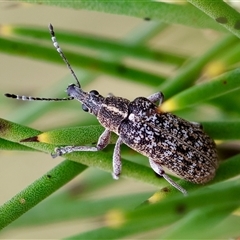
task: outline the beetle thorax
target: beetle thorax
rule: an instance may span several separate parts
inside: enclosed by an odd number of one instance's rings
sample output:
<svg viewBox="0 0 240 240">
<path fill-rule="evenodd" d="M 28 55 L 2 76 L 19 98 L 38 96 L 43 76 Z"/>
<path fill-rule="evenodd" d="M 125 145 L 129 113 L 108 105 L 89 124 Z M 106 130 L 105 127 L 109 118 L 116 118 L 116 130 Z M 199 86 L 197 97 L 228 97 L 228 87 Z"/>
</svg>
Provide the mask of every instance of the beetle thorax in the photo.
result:
<svg viewBox="0 0 240 240">
<path fill-rule="evenodd" d="M 128 115 L 128 106 L 130 102 L 129 100 L 120 97 L 110 96 L 105 98 L 105 100 L 102 104 L 97 118 L 101 125 L 110 130 L 118 134 L 118 129 L 121 123 Z"/>
</svg>

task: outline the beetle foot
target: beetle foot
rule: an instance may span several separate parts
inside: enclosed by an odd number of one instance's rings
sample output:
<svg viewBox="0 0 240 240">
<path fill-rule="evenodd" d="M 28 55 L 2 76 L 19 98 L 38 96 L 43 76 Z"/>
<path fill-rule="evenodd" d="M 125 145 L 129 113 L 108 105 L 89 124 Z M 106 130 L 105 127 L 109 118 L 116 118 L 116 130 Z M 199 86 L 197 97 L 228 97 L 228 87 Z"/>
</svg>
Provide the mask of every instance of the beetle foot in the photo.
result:
<svg viewBox="0 0 240 240">
<path fill-rule="evenodd" d="M 112 175 L 113 179 L 118 180 L 120 175 L 121 174 L 117 175 L 114 173 L 112 173 Z"/>
<path fill-rule="evenodd" d="M 72 147 L 58 147 L 54 149 L 54 153 L 51 153 L 51 155 L 53 158 L 57 158 L 56 157 L 64 155 L 64 154 L 72 152 Z"/>
</svg>

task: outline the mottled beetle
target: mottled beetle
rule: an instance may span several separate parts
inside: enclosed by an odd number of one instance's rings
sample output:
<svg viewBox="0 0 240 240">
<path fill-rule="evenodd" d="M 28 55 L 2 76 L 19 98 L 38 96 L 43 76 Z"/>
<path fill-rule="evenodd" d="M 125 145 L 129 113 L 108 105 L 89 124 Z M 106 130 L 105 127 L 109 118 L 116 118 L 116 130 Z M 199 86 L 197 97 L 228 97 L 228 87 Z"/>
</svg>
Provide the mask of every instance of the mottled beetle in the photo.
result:
<svg viewBox="0 0 240 240">
<path fill-rule="evenodd" d="M 92 147 L 86 146 L 68 146 L 56 148 L 52 156 L 55 157 L 76 151 L 98 151 L 104 149 L 109 143 L 111 131 L 116 133 L 119 137 L 115 145 L 113 156 L 113 178 L 118 179 L 122 169 L 120 153 L 120 146 L 123 142 L 131 148 L 149 158 L 151 168 L 158 174 L 163 177 L 173 186 L 184 194 L 188 192 L 170 178 L 162 168 L 165 167 L 174 173 L 188 181 L 199 184 L 208 182 L 213 178 L 218 165 L 215 145 L 212 139 L 204 133 L 200 124 L 187 121 L 176 116 L 170 113 L 161 112 L 159 107 L 163 100 L 163 94 L 159 92 L 152 95 L 147 98 L 139 97 L 132 101 L 124 98 L 111 95 L 103 97 L 95 90 L 88 92 L 83 91 L 78 79 L 61 49 L 58 45 L 52 25 L 50 23 L 49 28 L 52 38 L 53 44 L 67 65 L 78 84 L 72 84 L 67 87 L 68 98 L 39 98 L 22 96 L 11 94 L 5 94 L 5 96 L 21 100 L 45 100 L 56 101 L 76 99 L 82 103 L 82 109 L 96 116 L 99 122 L 105 129 L 105 130 L 99 138 L 97 145 Z"/>
</svg>

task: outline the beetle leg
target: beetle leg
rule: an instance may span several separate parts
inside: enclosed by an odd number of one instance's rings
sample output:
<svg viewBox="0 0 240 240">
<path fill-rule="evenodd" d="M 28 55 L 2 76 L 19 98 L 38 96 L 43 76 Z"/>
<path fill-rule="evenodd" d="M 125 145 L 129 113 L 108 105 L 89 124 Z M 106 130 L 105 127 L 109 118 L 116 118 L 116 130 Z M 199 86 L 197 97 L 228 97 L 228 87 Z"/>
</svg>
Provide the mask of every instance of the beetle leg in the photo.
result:
<svg viewBox="0 0 240 240">
<path fill-rule="evenodd" d="M 121 172 L 122 167 L 120 151 L 120 146 L 122 143 L 122 139 L 119 137 L 116 143 L 114 148 L 113 159 L 113 172 L 112 174 L 113 178 L 117 180 L 118 179 Z"/>
<path fill-rule="evenodd" d="M 77 151 L 98 151 L 103 149 L 109 144 L 111 133 L 108 129 L 105 129 L 105 130 L 101 135 L 99 138 L 96 146 L 69 146 L 59 147 L 55 148 L 54 153 L 52 153 L 52 157 L 54 158 L 58 156 L 60 156 L 69 153 Z"/>
<path fill-rule="evenodd" d="M 159 92 L 155 93 L 151 95 L 148 97 L 147 97 L 150 101 L 154 103 L 154 104 L 159 101 L 159 104 L 157 105 L 161 105 L 162 104 L 164 100 L 164 96 L 162 92 Z"/>
<path fill-rule="evenodd" d="M 184 194 L 185 195 L 187 195 L 187 191 L 184 189 L 169 177 L 165 172 L 159 163 L 155 162 L 153 159 L 149 158 L 150 165 L 153 170 L 159 175 L 161 176 L 174 187 Z"/>
</svg>

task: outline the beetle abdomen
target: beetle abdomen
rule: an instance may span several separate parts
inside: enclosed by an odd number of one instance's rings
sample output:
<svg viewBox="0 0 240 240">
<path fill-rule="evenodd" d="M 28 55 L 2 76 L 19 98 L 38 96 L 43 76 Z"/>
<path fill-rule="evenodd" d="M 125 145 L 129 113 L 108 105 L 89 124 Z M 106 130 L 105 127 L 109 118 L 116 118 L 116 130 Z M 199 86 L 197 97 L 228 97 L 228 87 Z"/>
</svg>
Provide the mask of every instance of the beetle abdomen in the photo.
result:
<svg viewBox="0 0 240 240">
<path fill-rule="evenodd" d="M 128 117 L 121 123 L 119 130 L 119 135 L 124 143 L 133 149 L 152 159 L 157 163 L 165 167 L 186 180 L 196 183 L 203 183 L 207 182 L 213 178 L 218 165 L 217 160 L 216 148 L 212 139 L 206 134 L 204 132 L 199 125 L 186 121 L 170 113 L 160 113 L 155 105 L 147 99 L 139 98 L 132 102 L 134 111 L 131 111 L 131 106 L 128 108 L 130 109 Z M 139 103 L 141 106 L 141 112 L 136 110 Z M 144 110 L 142 102 L 149 105 Z"/>
</svg>

